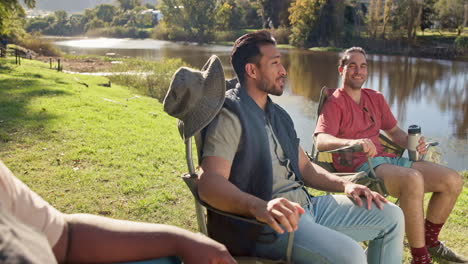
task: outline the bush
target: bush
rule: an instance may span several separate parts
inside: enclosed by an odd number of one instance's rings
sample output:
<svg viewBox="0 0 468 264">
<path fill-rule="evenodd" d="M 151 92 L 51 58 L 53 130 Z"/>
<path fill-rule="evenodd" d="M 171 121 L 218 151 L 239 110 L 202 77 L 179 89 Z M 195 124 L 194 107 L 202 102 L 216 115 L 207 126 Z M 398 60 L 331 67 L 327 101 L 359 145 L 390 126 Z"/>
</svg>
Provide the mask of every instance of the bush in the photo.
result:
<svg viewBox="0 0 468 264">
<path fill-rule="evenodd" d="M 41 38 L 39 34 L 35 34 L 31 35 L 26 35 L 20 39 L 18 40 L 18 44 L 23 47 L 27 49 L 29 49 L 40 55 L 47 56 L 61 56 L 61 53 L 59 49 L 53 44 L 49 41 L 42 38 Z"/>
<path fill-rule="evenodd" d="M 225 41 L 231 42 L 235 41 L 235 40 L 247 32 L 243 31 L 244 30 L 238 30 L 236 31 L 218 31 L 214 32 L 214 41 L 217 42 L 227 42 Z"/>
<path fill-rule="evenodd" d="M 291 34 L 291 30 L 285 27 L 280 27 L 277 29 L 271 29 L 270 31 L 273 36 L 276 40 L 278 44 L 289 44 L 289 37 Z"/>
<path fill-rule="evenodd" d="M 126 86 L 131 87 L 146 95 L 157 99 L 162 102 L 169 86 L 172 76 L 177 69 L 182 66 L 185 66 L 181 59 L 164 59 L 160 61 L 146 61 L 139 59 L 130 59 L 125 61 L 121 64 L 117 64 L 113 66 L 112 71 L 121 73 L 123 72 L 129 74 L 122 74 L 110 76 L 109 79 L 113 82 Z"/>
<path fill-rule="evenodd" d="M 161 21 L 153 30 L 151 34 L 152 38 L 157 39 L 163 40 L 180 41 L 190 41 L 191 37 L 189 33 L 185 31 L 182 27 L 174 26 L 169 26 L 163 21 Z"/>
<path fill-rule="evenodd" d="M 464 54 L 468 53 L 468 36 L 461 36 L 463 35 L 459 36 L 455 39 L 454 44 L 457 51 L 463 54 Z"/>
<path fill-rule="evenodd" d="M 147 30 L 139 28 L 134 27 L 114 26 L 116 27 L 99 28 L 88 30 L 86 33 L 87 36 L 94 37 L 104 37 L 125 38 L 149 38 L 151 34 Z"/>
</svg>

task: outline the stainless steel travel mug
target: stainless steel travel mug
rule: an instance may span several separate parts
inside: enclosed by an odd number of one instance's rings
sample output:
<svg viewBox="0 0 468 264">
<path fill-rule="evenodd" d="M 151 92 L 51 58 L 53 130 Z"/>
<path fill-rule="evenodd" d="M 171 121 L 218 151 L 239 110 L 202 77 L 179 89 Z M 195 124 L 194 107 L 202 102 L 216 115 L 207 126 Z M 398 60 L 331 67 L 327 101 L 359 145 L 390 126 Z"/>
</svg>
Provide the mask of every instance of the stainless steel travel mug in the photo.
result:
<svg viewBox="0 0 468 264">
<path fill-rule="evenodd" d="M 419 161 L 420 159 L 420 155 L 418 151 L 417 152 L 417 147 L 419 144 L 419 140 L 421 136 L 421 130 L 420 126 L 416 125 L 410 125 L 408 129 L 408 149 L 409 159 L 412 161 Z"/>
</svg>

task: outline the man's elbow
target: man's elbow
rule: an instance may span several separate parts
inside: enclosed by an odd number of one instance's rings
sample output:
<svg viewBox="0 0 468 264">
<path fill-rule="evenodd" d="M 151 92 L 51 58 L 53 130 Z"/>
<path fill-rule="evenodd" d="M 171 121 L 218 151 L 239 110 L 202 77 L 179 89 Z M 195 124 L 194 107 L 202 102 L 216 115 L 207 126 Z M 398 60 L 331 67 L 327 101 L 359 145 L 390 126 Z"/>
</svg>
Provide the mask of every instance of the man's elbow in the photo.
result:
<svg viewBox="0 0 468 264">
<path fill-rule="evenodd" d="M 323 137 L 324 139 L 324 134 L 322 133 L 320 133 L 316 135 L 315 138 L 316 143 L 316 147 L 318 151 L 325 151 L 327 150 L 325 145 L 324 142 Z"/>
<path fill-rule="evenodd" d="M 199 197 L 202 201 L 207 202 L 207 200 L 209 196 L 210 189 L 209 185 L 209 181 L 204 173 L 203 173 L 199 176 L 197 192 Z"/>
<path fill-rule="evenodd" d="M 62 233 L 59 238 L 55 245 L 51 248 L 55 256 L 58 263 L 66 263 L 69 240 L 69 226 L 68 221 L 65 221 L 64 227 L 63 228 Z"/>
</svg>

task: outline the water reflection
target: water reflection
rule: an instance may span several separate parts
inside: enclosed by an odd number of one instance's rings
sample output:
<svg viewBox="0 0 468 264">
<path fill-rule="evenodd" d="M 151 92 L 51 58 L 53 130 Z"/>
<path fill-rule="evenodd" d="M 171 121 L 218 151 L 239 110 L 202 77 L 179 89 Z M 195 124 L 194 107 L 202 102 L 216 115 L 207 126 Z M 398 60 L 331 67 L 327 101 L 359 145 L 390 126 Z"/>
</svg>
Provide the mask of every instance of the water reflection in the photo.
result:
<svg viewBox="0 0 468 264">
<path fill-rule="evenodd" d="M 442 144 L 439 149 L 443 156 L 443 161 L 449 166 L 459 170 L 468 168 L 468 74 L 468 62 L 426 59 L 398 56 L 370 55 L 368 60 L 369 66 L 369 77 L 365 86 L 382 92 L 387 100 L 401 127 L 405 128 L 414 123 L 421 125 L 424 134 L 427 138 L 438 141 Z M 304 149 L 309 150 L 311 146 L 311 136 L 317 118 L 315 112 L 321 86 L 338 87 L 341 81 L 337 71 L 339 53 L 327 52 L 315 52 L 300 50 L 282 50 L 282 58 L 288 73 L 288 79 L 285 95 L 273 99 L 289 111 L 294 121 Z M 187 45 L 162 41 L 148 40 L 126 40 L 100 39 L 94 47 L 89 40 L 59 42 L 59 47 L 67 53 L 80 54 L 104 55 L 108 52 L 113 52 L 120 56 L 138 57 L 157 60 L 163 58 L 180 58 L 193 67 L 201 68 L 211 54 L 216 54 L 220 57 L 228 77 L 233 77 L 233 72 L 229 62 L 231 47 L 221 46 L 209 46 Z"/>
</svg>

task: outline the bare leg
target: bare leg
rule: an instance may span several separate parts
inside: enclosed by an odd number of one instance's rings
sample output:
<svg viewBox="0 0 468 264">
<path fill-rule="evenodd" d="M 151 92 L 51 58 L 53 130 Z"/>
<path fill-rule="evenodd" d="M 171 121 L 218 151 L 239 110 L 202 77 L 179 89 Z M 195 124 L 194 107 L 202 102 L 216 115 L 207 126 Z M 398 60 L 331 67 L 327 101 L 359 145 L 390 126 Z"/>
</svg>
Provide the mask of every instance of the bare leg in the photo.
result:
<svg viewBox="0 0 468 264">
<path fill-rule="evenodd" d="M 443 223 L 446 221 L 456 202 L 457 198 L 461 192 L 463 187 L 463 179 L 457 172 L 453 170 L 434 163 L 422 161 L 413 163 L 413 168 L 421 172 L 424 178 L 424 184 L 425 192 L 433 192 L 433 194 L 428 205 L 426 218 L 431 222 L 436 224 Z"/>
<path fill-rule="evenodd" d="M 406 234 L 411 247 L 420 248 L 425 246 L 424 231 L 424 215 L 423 210 L 424 182 L 423 177 L 420 172 L 414 169 L 387 164 L 382 164 L 376 168 L 376 174 L 383 179 L 387 190 L 391 196 L 396 197 L 400 199 L 400 207 L 404 213 Z"/>
<path fill-rule="evenodd" d="M 383 179 L 386 187 L 390 195 L 400 199 L 400 206 L 403 211 L 405 216 L 406 232 L 409 243 L 411 247 L 418 248 L 425 246 L 424 233 L 423 197 L 425 192 L 433 192 L 427 211 L 427 219 L 433 223 L 444 223 L 448 217 L 462 189 L 463 183 L 461 176 L 456 172 L 445 167 L 429 162 L 422 161 L 413 163 L 412 168 L 406 168 L 388 164 L 383 164 L 376 168 L 376 174 Z"/>
</svg>

